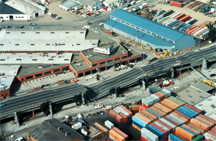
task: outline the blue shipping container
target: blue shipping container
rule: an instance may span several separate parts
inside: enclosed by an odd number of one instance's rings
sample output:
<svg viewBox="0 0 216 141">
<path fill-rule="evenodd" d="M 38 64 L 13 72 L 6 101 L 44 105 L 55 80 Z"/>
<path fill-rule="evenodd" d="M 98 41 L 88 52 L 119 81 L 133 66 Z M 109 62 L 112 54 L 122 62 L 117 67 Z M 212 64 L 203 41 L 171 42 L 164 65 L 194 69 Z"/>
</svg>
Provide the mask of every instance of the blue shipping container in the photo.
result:
<svg viewBox="0 0 216 141">
<path fill-rule="evenodd" d="M 164 133 L 155 127 L 149 124 L 150 125 L 145 126 L 148 127 L 154 131 L 155 132 L 159 134 L 159 138 L 163 141 L 165 140 L 164 135 L 165 137 Z"/>
<path fill-rule="evenodd" d="M 187 111 L 193 115 L 194 118 L 197 114 L 198 116 L 198 113 L 185 106 L 182 106 L 182 109 L 186 111 Z"/>
<path fill-rule="evenodd" d="M 183 107 L 192 112 L 196 115 L 198 115 L 198 112 L 195 111 L 186 106 L 183 106 Z"/>
<path fill-rule="evenodd" d="M 168 135 L 168 138 L 173 141 L 185 141 L 180 138 L 171 133 Z"/>
<path fill-rule="evenodd" d="M 197 134 L 188 129 L 184 127 L 180 126 L 181 128 L 189 132 L 194 135 L 195 135 L 196 138 Z"/>
<path fill-rule="evenodd" d="M 76 118 L 76 121 L 81 123 L 82 124 L 86 123 L 81 119 L 79 118 Z"/>
<path fill-rule="evenodd" d="M 134 115 L 132 118 L 132 120 L 136 122 L 137 123 L 142 126 L 142 128 L 146 126 L 147 124 L 147 123 L 136 116 Z"/>
<path fill-rule="evenodd" d="M 188 111 L 187 111 L 183 108 L 181 107 L 177 109 L 178 111 L 190 117 L 191 118 L 195 117 L 194 116 L 193 114 Z"/>
<path fill-rule="evenodd" d="M 132 121 L 132 123 L 141 129 L 143 128 L 143 127 L 134 121 Z"/>
<path fill-rule="evenodd" d="M 153 94 L 157 92 L 155 89 L 151 88 L 149 88 L 149 93 Z"/>
</svg>

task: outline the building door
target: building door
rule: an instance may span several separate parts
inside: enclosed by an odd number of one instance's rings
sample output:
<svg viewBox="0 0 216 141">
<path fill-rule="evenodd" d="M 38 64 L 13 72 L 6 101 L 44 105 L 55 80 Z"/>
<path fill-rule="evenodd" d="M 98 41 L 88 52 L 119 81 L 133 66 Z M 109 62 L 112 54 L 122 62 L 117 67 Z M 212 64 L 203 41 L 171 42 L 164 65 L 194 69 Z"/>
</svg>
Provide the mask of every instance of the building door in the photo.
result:
<svg viewBox="0 0 216 141">
<path fill-rule="evenodd" d="M 38 17 L 38 13 L 35 13 L 35 17 Z"/>
<path fill-rule="evenodd" d="M 13 20 L 13 15 L 9 15 L 10 20 Z"/>
</svg>

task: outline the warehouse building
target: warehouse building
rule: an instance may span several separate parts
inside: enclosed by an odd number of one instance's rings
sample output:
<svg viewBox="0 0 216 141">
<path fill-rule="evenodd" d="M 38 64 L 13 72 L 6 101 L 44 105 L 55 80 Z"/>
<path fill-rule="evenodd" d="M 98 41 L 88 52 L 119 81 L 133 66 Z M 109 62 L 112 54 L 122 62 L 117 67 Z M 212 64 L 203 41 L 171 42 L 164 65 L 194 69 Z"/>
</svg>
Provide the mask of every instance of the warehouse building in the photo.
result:
<svg viewBox="0 0 216 141">
<path fill-rule="evenodd" d="M 17 81 L 16 76 L 18 73 L 20 69 L 20 65 L 0 65 L 0 95 L 1 99 L 9 96 L 10 94 L 13 90 L 14 86 Z"/>
<path fill-rule="evenodd" d="M 45 14 L 46 9 L 45 7 L 38 4 L 37 3 L 30 0 L 7 0 L 6 2 L 2 3 L 0 3 L 1 10 L 0 11 L 0 19 L 2 18 L 4 20 L 30 20 L 39 16 L 41 16 Z"/>
<path fill-rule="evenodd" d="M 89 12 L 95 11 L 102 8 L 102 0 L 73 0 L 74 2 L 79 3 L 82 5 L 83 5 L 83 9 L 87 11 L 91 11 Z"/>
<path fill-rule="evenodd" d="M 39 125 L 35 128 L 34 129 L 27 132 L 27 139 L 33 141 L 40 141 L 45 140 L 50 141 L 54 140 L 63 141 L 79 141 L 83 140 L 83 136 L 74 130 L 75 129 L 70 128 L 58 120 L 56 119 L 49 119 L 44 121 Z"/>
<path fill-rule="evenodd" d="M 59 5 L 60 7 L 61 8 L 68 11 L 69 10 L 78 10 L 83 8 L 83 5 L 80 3 L 72 1 L 66 1 Z"/>
<path fill-rule="evenodd" d="M 87 32 L 86 30 L 63 30 L 65 31 L 59 30 L 48 30 L 44 31 L 38 30 L 31 31 L 33 30 L 16 30 L 14 29 L 6 30 L 5 29 L 0 31 L 0 49 L 1 47 L 0 53 L 7 53 L 5 52 L 11 53 L 15 53 L 28 52 L 26 53 L 35 52 L 77 52 L 91 48 L 96 47 L 98 43 L 98 39 L 94 39 L 88 40 L 85 39 Z"/>
<path fill-rule="evenodd" d="M 148 46 L 154 49 L 163 49 L 163 51 L 169 50 L 171 52 L 187 49 L 190 47 L 193 47 L 198 45 L 202 42 L 201 41 L 200 39 L 195 37 L 162 25 L 140 16 L 120 9 L 116 9 L 110 16 L 110 20 L 109 18 L 104 24 L 104 28 L 108 30 L 112 31 L 120 35 L 130 39 L 143 45 Z"/>
</svg>

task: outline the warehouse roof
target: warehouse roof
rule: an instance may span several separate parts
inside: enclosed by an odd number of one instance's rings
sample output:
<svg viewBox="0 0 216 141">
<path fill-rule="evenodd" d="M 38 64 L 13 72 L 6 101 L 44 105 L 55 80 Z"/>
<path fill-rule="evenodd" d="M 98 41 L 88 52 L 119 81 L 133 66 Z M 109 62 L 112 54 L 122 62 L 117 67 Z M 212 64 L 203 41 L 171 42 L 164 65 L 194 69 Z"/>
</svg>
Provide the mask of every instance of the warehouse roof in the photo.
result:
<svg viewBox="0 0 216 141">
<path fill-rule="evenodd" d="M 0 65 L 0 75 L 1 73 L 0 77 L 1 75 L 6 76 L 16 76 L 18 73 L 19 69 L 21 65 Z"/>
<path fill-rule="evenodd" d="M 71 1 L 66 1 L 61 4 L 60 5 L 64 7 L 69 8 L 79 5 L 78 3 Z"/>
<path fill-rule="evenodd" d="M 112 27 L 122 31 L 128 34 L 132 35 L 136 37 L 138 37 L 138 35 L 137 30 L 129 26 L 126 26 L 126 25 L 119 22 L 113 21 L 115 20 L 110 19 L 110 23 L 108 19 L 104 24 L 111 25 Z M 174 45 L 168 42 L 158 38 L 156 38 L 152 36 L 147 34 L 140 31 L 139 34 L 139 39 L 144 40 L 155 45 L 160 46 L 173 47 Z"/>
<path fill-rule="evenodd" d="M 52 31 L 54 30 L 43 31 L 37 30 L 33 31 L 29 30 L 21 30 L 23 31 L 17 30 L 4 30 L 0 31 L 0 43 L 1 51 L 59 51 L 79 51 L 91 48 L 96 47 L 99 39 L 95 39 L 85 40 L 86 32 L 86 30 L 66 30 L 64 31 L 60 30 Z"/>
<path fill-rule="evenodd" d="M 210 95 L 210 96 L 204 99 L 195 105 L 195 107 L 206 112 L 205 115 L 216 120 L 216 101 L 215 103 L 216 99 L 216 96 Z"/>
<path fill-rule="evenodd" d="M 59 54 L 53 53 L 0 53 L 0 64 L 70 64 L 73 53 L 63 53 Z"/>
<path fill-rule="evenodd" d="M 0 3 L 0 14 L 24 14 L 24 13 L 8 5 L 4 3 Z"/>
<path fill-rule="evenodd" d="M 30 15 L 30 14 L 38 12 L 39 10 L 43 10 L 47 9 L 45 7 L 38 4 L 37 3 L 30 0 L 8 0 L 4 3 L 18 10 L 19 11 L 21 11 L 23 13 Z"/>
<path fill-rule="evenodd" d="M 112 16 L 119 19 L 129 23 L 138 27 L 142 28 L 159 35 L 163 37 L 167 38 L 173 41 L 177 41 L 179 39 L 184 36 L 191 36 L 184 33 L 162 25 L 152 21 L 146 18 L 144 18 L 138 15 L 128 12 L 124 10 L 118 9 L 117 9 L 110 15 Z"/>
<path fill-rule="evenodd" d="M 214 87 L 202 82 L 197 82 L 192 85 L 190 86 L 192 87 L 202 91 L 206 92 L 210 91 L 214 89 Z"/>
<path fill-rule="evenodd" d="M 196 104 L 207 97 L 209 97 L 211 94 L 204 92 L 200 90 L 198 90 L 190 86 L 190 87 L 187 88 L 177 93 L 177 98 L 178 98 L 188 103 L 189 104 L 194 105 Z"/>
<path fill-rule="evenodd" d="M 11 85 L 15 77 L 16 76 L 0 76 L 0 91 L 2 91 L 10 88 Z"/>
<path fill-rule="evenodd" d="M 73 0 L 73 1 L 81 4 L 86 5 L 92 6 L 98 2 L 100 2 L 100 0 Z"/>
<path fill-rule="evenodd" d="M 59 121 L 60 120 L 54 119 L 49 119 L 44 121 L 34 129 L 27 133 L 36 140 L 38 141 L 47 140 L 57 140 L 61 141 L 82 140 L 83 138 L 84 137 L 77 132 L 71 128 L 70 128 Z M 60 129 L 58 132 L 58 128 L 60 128 Z M 67 133 L 67 136 L 64 134 Z"/>
<path fill-rule="evenodd" d="M 22 65 L 22 66 L 17 76 L 18 77 L 25 76 L 30 74 L 37 73 L 44 71 L 49 70 L 49 71 L 46 72 L 50 72 L 51 75 L 51 71 L 49 69 L 53 69 L 53 70 L 58 67 L 64 66 L 65 65 L 69 65 L 67 64 L 52 64 L 54 65 L 48 64 L 26 64 Z"/>
</svg>

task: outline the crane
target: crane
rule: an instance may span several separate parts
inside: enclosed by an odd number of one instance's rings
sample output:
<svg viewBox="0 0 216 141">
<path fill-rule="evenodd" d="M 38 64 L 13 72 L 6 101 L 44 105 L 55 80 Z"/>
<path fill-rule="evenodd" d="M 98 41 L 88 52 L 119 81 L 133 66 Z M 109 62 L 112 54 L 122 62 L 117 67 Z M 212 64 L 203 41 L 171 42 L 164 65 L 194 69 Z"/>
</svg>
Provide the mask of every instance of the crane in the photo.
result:
<svg viewBox="0 0 216 141">
<path fill-rule="evenodd" d="M 162 58 L 165 58 L 167 54 L 169 51 L 168 49 L 163 56 Z"/>
</svg>

